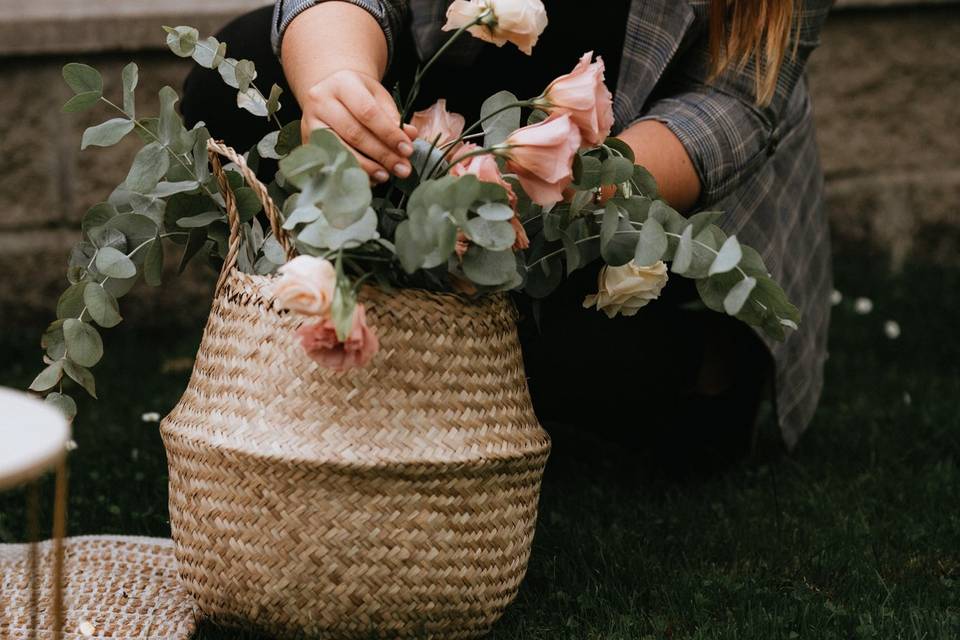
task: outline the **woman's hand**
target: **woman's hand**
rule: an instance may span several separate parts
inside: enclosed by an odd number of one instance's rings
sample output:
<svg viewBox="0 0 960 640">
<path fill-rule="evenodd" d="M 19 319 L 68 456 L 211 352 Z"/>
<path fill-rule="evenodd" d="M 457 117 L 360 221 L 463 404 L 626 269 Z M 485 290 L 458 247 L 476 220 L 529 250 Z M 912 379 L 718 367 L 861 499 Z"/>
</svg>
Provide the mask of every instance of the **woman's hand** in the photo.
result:
<svg viewBox="0 0 960 640">
<path fill-rule="evenodd" d="M 375 182 L 384 182 L 393 174 L 402 178 L 411 173 L 409 158 L 413 151 L 412 141 L 417 137 L 416 128 L 406 125 L 400 129 L 400 115 L 390 94 L 380 83 L 387 61 L 386 39 L 380 26 L 366 10 L 347 2 L 322 2 L 303 11 L 288 26 L 282 42 L 281 59 L 286 77 L 303 111 L 301 129 L 305 141 L 314 129 L 328 127 L 353 150 L 363 168 Z"/>
<path fill-rule="evenodd" d="M 410 175 L 411 167 L 408 159 L 413 151 L 412 140 L 416 138 L 417 129 L 409 124 L 400 129 L 400 115 L 392 97 L 376 78 L 358 71 L 342 69 L 331 73 L 309 88 L 302 104 L 303 116 L 301 123 L 303 138 L 307 139 L 312 131 L 319 128 L 329 128 L 353 150 L 362 167 L 375 182 L 386 182 L 391 174 L 404 178 Z"/>
</svg>

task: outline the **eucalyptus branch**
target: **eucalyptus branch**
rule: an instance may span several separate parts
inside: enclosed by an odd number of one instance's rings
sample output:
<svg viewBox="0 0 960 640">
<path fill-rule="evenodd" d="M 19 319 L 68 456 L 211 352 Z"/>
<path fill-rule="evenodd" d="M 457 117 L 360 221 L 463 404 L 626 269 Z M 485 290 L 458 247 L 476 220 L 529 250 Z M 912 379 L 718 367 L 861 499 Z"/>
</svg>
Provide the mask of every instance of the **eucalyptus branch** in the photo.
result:
<svg viewBox="0 0 960 640">
<path fill-rule="evenodd" d="M 198 40 L 194 45 L 214 54 L 216 57 L 217 50 L 208 46 L 202 41 Z M 255 83 L 255 82 L 251 80 L 250 85 L 264 102 L 268 102 L 268 98 L 263 93 Z M 276 125 L 278 130 L 282 129 L 283 127 L 275 113 L 270 116 Z M 225 63 L 231 66 L 235 71 L 237 64 L 225 57 L 221 63 Z"/>
<path fill-rule="evenodd" d="M 168 237 L 177 236 L 183 236 L 190 235 L 186 232 L 170 232 L 161 234 L 145 241 L 125 255 L 127 258 L 131 258 L 142 249 L 151 243 Z M 103 280 L 90 284 L 96 284 L 102 287 L 104 283 L 110 280 L 111 276 L 106 276 Z M 82 322 L 84 313 L 88 310 L 85 304 L 77 318 Z M 93 263 L 100 248 L 95 251 L 87 268 L 87 271 Z"/>
<path fill-rule="evenodd" d="M 182 168 L 192 173 L 193 169 L 166 143 L 159 138 L 155 133 L 141 123 L 136 119 L 132 119 L 134 125 L 146 133 L 151 139 L 160 144 L 169 155 L 180 164 Z M 199 183 L 199 185 L 214 202 L 222 212 L 226 213 L 225 209 L 216 202 L 215 196 L 205 184 Z M 106 98 L 101 96 L 101 100 L 111 107 L 126 115 L 124 111 L 118 106 Z"/>
</svg>

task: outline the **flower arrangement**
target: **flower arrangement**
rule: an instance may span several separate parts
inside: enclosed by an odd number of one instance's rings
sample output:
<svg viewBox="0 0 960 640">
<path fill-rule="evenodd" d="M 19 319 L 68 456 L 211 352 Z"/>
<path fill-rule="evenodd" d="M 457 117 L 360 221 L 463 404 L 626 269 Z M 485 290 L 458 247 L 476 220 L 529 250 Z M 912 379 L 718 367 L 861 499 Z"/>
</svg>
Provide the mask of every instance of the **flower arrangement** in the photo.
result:
<svg viewBox="0 0 960 640">
<path fill-rule="evenodd" d="M 538 299 L 549 295 L 570 272 L 602 258 L 597 292 L 582 303 L 610 315 L 632 315 L 658 296 L 671 273 L 693 279 L 705 305 L 759 327 L 769 338 L 780 339 L 799 322 L 799 313 L 768 273 L 758 253 L 715 226 L 722 213 L 708 210 L 686 218 L 660 199 L 652 176 L 636 163 L 630 147 L 610 134 L 613 125 L 612 98 L 604 83 L 604 61 L 586 52 L 569 73 L 554 80 L 539 96 L 523 100 L 503 91 L 484 101 L 479 121 L 469 125 L 441 100 L 428 109 L 410 114 L 423 78 L 450 44 L 467 33 L 500 46 L 510 42 L 529 55 L 548 21 L 541 0 L 457 0 L 450 5 L 444 29 L 453 32 L 445 46 L 419 69 L 405 98 L 397 97 L 398 110 L 418 128 L 410 177 L 393 180 L 375 193 L 355 157 L 331 131 L 320 129 L 302 141 L 299 121 L 283 124 L 277 118 L 282 92 L 278 86 L 262 91 L 253 62 L 227 57 L 226 45 L 189 27 L 165 28 L 171 52 L 219 72 L 224 82 L 237 89 L 237 106 L 272 122 L 277 128 L 246 153 L 246 164 L 255 169 L 263 158 L 279 160 L 279 170 L 268 188 L 299 256 L 289 261 L 275 236 L 259 222 L 260 203 L 234 166 L 225 167 L 241 220 L 241 245 L 236 266 L 246 273 L 277 274 L 274 291 L 278 303 L 304 318 L 297 334 L 308 357 L 337 372 L 366 365 L 378 350 L 376 327 L 368 326 L 364 305 L 357 300 L 361 286 L 416 287 L 475 296 L 514 290 Z M 104 95 L 101 74 L 85 64 L 66 64 L 62 75 L 75 94 L 62 108 L 69 113 L 106 105 L 117 116 L 84 132 L 80 148 L 111 146 L 134 131 L 143 143 L 123 183 L 82 217 L 82 239 L 71 252 L 67 274 L 70 284 L 57 303 L 57 318 L 42 335 L 46 366 L 30 387 L 72 417 L 76 404 L 62 389 L 66 377 L 95 397 L 93 367 L 104 355 L 99 331 L 121 322 L 118 301 L 142 277 L 148 285 L 160 285 L 165 252 L 174 246 L 180 253 L 180 270 L 199 254 L 219 269 L 227 252 L 228 227 L 224 194 L 210 171 L 207 154 L 209 133 L 202 123 L 188 131 L 176 111 L 177 93 L 168 86 L 160 90 L 158 118 L 137 117 L 135 98 L 139 69 L 132 63 L 123 69 L 120 105 Z"/>
</svg>

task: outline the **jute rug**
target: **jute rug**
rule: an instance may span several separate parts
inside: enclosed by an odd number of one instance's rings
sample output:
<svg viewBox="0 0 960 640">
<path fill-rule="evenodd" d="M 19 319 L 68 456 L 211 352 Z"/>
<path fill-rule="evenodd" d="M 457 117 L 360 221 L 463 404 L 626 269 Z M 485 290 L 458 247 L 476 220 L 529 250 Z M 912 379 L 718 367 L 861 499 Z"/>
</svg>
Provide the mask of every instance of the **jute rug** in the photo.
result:
<svg viewBox="0 0 960 640">
<path fill-rule="evenodd" d="M 172 542 L 164 539 L 114 536 L 86 536 L 65 539 L 64 640 L 188 640 L 195 628 L 193 605 L 189 595 L 179 586 Z M 0 637 L 4 640 L 28 640 L 31 625 L 28 544 L 0 545 Z M 52 639 L 51 586 L 53 547 L 50 540 L 39 544 L 38 640 Z"/>
</svg>

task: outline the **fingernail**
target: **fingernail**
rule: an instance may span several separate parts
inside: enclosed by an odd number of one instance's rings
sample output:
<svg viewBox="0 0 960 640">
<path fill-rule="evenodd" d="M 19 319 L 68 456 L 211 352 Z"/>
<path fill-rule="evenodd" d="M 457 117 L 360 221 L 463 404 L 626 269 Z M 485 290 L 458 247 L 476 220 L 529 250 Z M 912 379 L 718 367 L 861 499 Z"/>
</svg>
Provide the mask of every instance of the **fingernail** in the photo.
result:
<svg viewBox="0 0 960 640">
<path fill-rule="evenodd" d="M 398 176 L 402 178 L 409 176 L 411 169 L 409 165 L 404 163 L 397 163 L 394 167 L 394 173 Z"/>
<path fill-rule="evenodd" d="M 405 156 L 409 156 L 413 154 L 413 149 L 412 145 L 406 142 L 402 142 L 398 144 L 398 149 L 401 154 Z"/>
<path fill-rule="evenodd" d="M 374 174 L 374 178 L 376 182 L 381 183 L 385 182 L 389 179 L 389 175 L 386 171 L 382 170 L 377 170 Z"/>
</svg>

